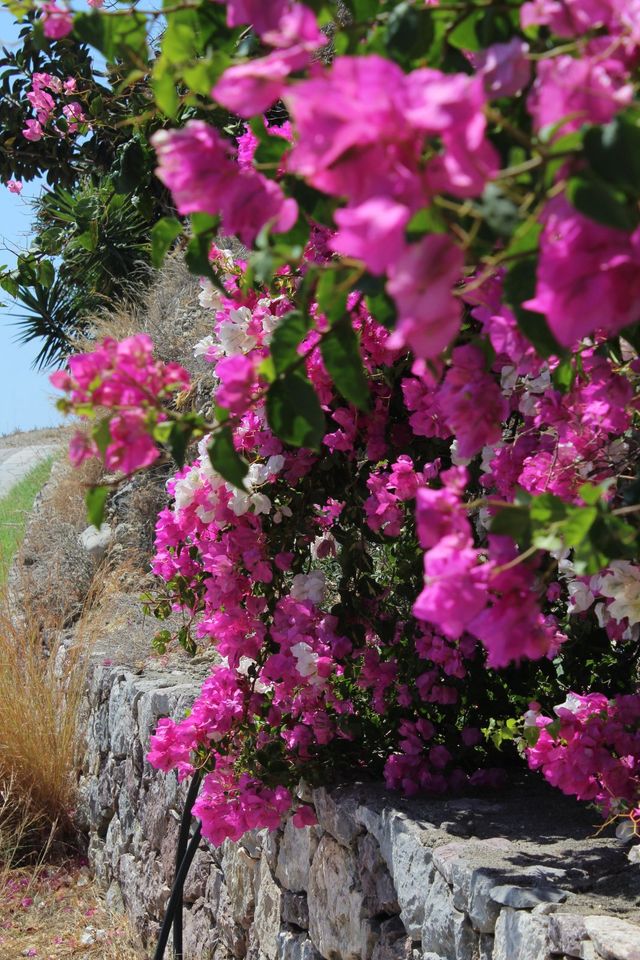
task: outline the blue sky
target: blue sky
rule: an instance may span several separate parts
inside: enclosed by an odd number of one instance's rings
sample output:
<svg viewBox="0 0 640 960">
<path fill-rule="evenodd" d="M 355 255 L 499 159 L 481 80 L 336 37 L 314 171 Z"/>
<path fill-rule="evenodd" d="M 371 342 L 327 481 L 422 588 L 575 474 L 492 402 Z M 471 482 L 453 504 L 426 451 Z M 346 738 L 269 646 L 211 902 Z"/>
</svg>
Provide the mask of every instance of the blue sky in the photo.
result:
<svg viewBox="0 0 640 960">
<path fill-rule="evenodd" d="M 12 325 L 14 321 L 10 314 L 13 308 L 9 297 L 0 290 L 0 300 L 3 305 L 0 309 L 0 435 L 16 430 L 50 426 L 62 421 L 53 404 L 53 392 L 48 383 L 47 375 L 37 373 L 30 367 L 38 350 L 38 346 L 27 346 L 15 343 L 16 329 Z M 37 197 L 41 188 L 36 180 L 24 185 L 22 197 L 12 194 L 0 184 L 0 264 L 11 266 L 15 265 L 15 257 L 10 252 L 28 247 L 30 226 L 32 218 L 29 201 Z M 15 43 L 16 33 L 12 17 L 4 8 L 0 8 L 0 46 L 10 46 Z"/>
</svg>

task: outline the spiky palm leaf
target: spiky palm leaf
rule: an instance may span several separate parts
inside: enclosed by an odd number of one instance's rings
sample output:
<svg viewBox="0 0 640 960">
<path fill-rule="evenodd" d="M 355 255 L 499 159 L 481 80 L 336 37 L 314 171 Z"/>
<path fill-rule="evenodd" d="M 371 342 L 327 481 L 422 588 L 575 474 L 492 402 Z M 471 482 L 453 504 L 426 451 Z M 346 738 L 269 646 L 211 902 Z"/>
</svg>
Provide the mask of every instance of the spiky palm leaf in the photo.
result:
<svg viewBox="0 0 640 960">
<path fill-rule="evenodd" d="M 83 329 L 90 304 L 82 300 L 77 291 L 73 291 L 58 281 L 48 288 L 39 283 L 31 287 L 20 286 L 15 300 L 28 309 L 26 313 L 13 313 L 19 332 L 16 337 L 17 341 L 26 344 L 36 340 L 42 340 L 42 345 L 33 362 L 35 369 L 42 370 L 60 363 L 70 354 L 72 339 Z"/>
</svg>

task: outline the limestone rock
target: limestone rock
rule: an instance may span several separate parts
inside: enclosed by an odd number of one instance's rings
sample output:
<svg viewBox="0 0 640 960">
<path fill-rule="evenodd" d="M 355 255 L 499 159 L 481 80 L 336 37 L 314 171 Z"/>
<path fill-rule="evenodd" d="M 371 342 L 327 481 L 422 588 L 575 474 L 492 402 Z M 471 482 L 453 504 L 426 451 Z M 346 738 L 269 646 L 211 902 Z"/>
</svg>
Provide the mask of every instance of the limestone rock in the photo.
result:
<svg viewBox="0 0 640 960">
<path fill-rule="evenodd" d="M 290 818 L 286 824 L 279 847 L 276 871 L 276 877 L 284 887 L 294 892 L 306 892 L 308 887 L 310 866 L 318 844 L 318 836 L 320 832 L 316 826 L 295 827 Z"/>
<path fill-rule="evenodd" d="M 313 791 L 313 799 L 317 817 L 320 826 L 339 842 L 347 846 L 352 842 L 361 830 L 360 826 L 356 823 L 354 815 L 357 805 L 357 800 L 340 794 L 337 790 L 335 798 L 326 788 L 319 788 Z"/>
<path fill-rule="evenodd" d="M 549 919 L 549 932 L 552 951 L 566 956 L 579 958 L 581 954 L 581 946 L 588 938 L 584 917 L 580 915 L 557 913 Z"/>
<path fill-rule="evenodd" d="M 453 920 L 453 900 L 450 888 L 443 876 L 432 867 L 432 880 L 429 886 L 429 890 L 424 909 L 424 920 L 421 932 L 422 948 L 426 950 L 445 955 L 454 955 Z"/>
<path fill-rule="evenodd" d="M 529 910 L 541 904 L 557 904 L 566 901 L 568 893 L 549 887 L 539 887 L 525 888 L 507 884 L 493 887 L 490 892 L 490 897 L 495 903 L 520 910 Z"/>
<path fill-rule="evenodd" d="M 379 914 L 397 914 L 400 910 L 394 885 L 385 862 L 382 857 L 379 845 L 370 834 L 363 834 L 357 838 L 356 845 L 360 882 L 364 894 L 368 914 L 372 916 Z"/>
<path fill-rule="evenodd" d="M 372 929 L 365 912 L 364 895 L 358 883 L 358 866 L 353 853 L 326 833 L 318 845 L 310 871 L 308 897 L 310 937 L 321 955 L 329 960 L 359 960 L 370 955 L 373 943 Z"/>
<path fill-rule="evenodd" d="M 103 558 L 110 543 L 112 538 L 112 529 L 108 523 L 103 523 L 100 529 L 92 525 L 86 528 L 79 536 L 79 541 L 82 547 L 92 559 L 99 560 Z"/>
<path fill-rule="evenodd" d="M 382 923 L 379 930 L 376 943 L 370 960 L 412 960 L 412 941 L 408 936 L 399 917 L 392 917 Z"/>
<path fill-rule="evenodd" d="M 431 837 L 430 830 L 396 810 L 383 809 L 379 814 L 371 808 L 360 807 L 358 811 L 359 818 L 378 842 L 381 854 L 388 868 L 395 890 L 401 918 L 409 936 L 416 940 L 420 939 L 428 889 L 433 877 L 431 862 L 432 852 L 429 843 Z"/>
<path fill-rule="evenodd" d="M 251 925 L 256 907 L 256 892 L 260 867 L 260 862 L 250 857 L 244 848 L 238 845 L 229 843 L 225 850 L 222 861 L 222 868 L 225 884 L 231 907 L 231 912 L 234 920 L 246 929 Z"/>
<path fill-rule="evenodd" d="M 506 907 L 501 911 L 496 923 L 493 960 L 551 960 L 551 942 L 549 932 L 549 921 L 548 917 Z"/>
<path fill-rule="evenodd" d="M 293 925 L 303 930 L 308 930 L 309 926 L 309 913 L 307 899 L 306 895 L 301 893 L 294 893 L 287 890 L 283 890 L 283 895 L 281 911 L 281 915 L 282 919 L 285 923 Z"/>
<path fill-rule="evenodd" d="M 585 917 L 585 927 L 599 955 L 605 960 L 640 960 L 640 926 L 625 920 L 614 917 L 597 915 Z"/>
<path fill-rule="evenodd" d="M 436 848 L 433 855 L 433 861 L 436 868 L 453 888 L 453 902 L 456 909 L 467 913 L 474 929 L 480 933 L 492 933 L 500 910 L 497 903 L 491 899 L 491 894 L 502 874 L 499 868 L 502 853 L 509 853 L 513 845 L 507 840 L 500 838 L 492 838 L 485 840 L 475 840 L 467 843 L 455 842 Z"/>
<path fill-rule="evenodd" d="M 306 934 L 298 934 L 288 931 L 281 931 L 277 938 L 278 960 L 322 960 L 309 938 Z"/>
<path fill-rule="evenodd" d="M 256 900 L 254 923 L 256 936 L 263 955 L 270 960 L 278 960 L 278 935 L 280 931 L 281 903 L 282 894 L 272 875 L 265 856 L 260 860 L 259 885 Z"/>
</svg>

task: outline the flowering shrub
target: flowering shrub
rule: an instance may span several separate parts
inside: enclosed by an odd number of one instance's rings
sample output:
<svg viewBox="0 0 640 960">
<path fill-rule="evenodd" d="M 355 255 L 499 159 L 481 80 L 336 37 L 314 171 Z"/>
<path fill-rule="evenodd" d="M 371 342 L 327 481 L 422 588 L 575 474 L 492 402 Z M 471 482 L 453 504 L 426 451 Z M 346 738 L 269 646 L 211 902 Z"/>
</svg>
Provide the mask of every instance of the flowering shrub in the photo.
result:
<svg viewBox="0 0 640 960">
<path fill-rule="evenodd" d="M 208 84 L 219 108 L 240 118 L 219 128 L 200 118 L 154 133 L 158 177 L 171 191 L 178 214 L 190 218 L 186 260 L 203 281 L 203 302 L 212 306 L 212 334 L 194 348 L 211 363 L 214 421 L 167 406 L 173 388 L 187 388 L 184 372 L 153 362 L 148 341 L 108 342 L 55 377 L 66 409 L 87 417 L 97 405 L 108 412 L 72 451 L 77 460 L 100 451 L 111 469 L 130 471 L 149 464 L 166 445 L 180 466 L 168 489 L 173 502 L 159 515 L 154 571 L 166 587 L 165 602 L 188 613 L 184 644 L 213 643 L 220 657 L 187 718 L 160 721 L 148 759 L 161 770 L 207 771 L 195 811 L 214 844 L 258 826 L 274 827 L 293 805 L 297 823 L 311 823 L 313 813 L 297 796 L 299 779 L 320 783 L 338 775 L 382 775 L 390 788 L 435 793 L 499 784 L 504 774 L 498 747 L 519 735 L 527 762 L 566 792 L 596 803 L 605 816 L 636 816 L 640 803 L 638 764 L 640 573 L 636 552 L 638 499 L 637 458 L 640 178 L 636 88 L 640 30 L 628 3 L 516 3 L 498 11 L 487 5 L 352 0 L 329 29 L 330 12 L 322 2 L 230 0 L 169 11 L 163 51 L 153 67 L 160 109 L 176 117 L 168 87 Z M 175 38 L 186 23 L 211 32 L 217 52 L 192 59 Z M 159 221 L 152 234 L 157 262 L 183 229 L 176 218 Z M 219 230 L 239 237 L 250 250 L 236 261 L 212 243 Z M 90 501 L 96 522 L 105 496 L 98 490 Z M 114 13 L 95 12 L 96 23 L 114 23 Z"/>
</svg>

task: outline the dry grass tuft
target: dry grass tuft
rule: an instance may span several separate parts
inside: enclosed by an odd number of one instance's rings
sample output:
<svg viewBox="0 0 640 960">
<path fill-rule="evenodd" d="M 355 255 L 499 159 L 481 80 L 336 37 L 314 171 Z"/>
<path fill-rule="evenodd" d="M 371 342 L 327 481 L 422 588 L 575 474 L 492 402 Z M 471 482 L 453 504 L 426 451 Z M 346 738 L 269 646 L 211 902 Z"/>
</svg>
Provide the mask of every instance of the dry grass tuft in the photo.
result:
<svg viewBox="0 0 640 960">
<path fill-rule="evenodd" d="M 32 825 L 35 830 L 34 845 L 42 845 L 42 831 L 62 837 L 71 833 L 75 790 L 75 775 L 79 736 L 79 712 L 84 694 L 90 642 L 65 646 L 60 616 L 44 596 L 28 598 L 20 610 L 16 610 L 14 601 L 5 590 L 0 596 L 0 782 L 10 783 L 13 809 L 17 821 Z"/>
<path fill-rule="evenodd" d="M 72 957 L 82 960 L 141 960 L 145 955 L 125 917 L 108 909 L 97 885 L 91 880 L 88 868 L 79 861 L 69 860 L 58 864 L 44 866 L 36 873 L 28 869 L 15 869 L 0 879 L 0 895 L 4 904 L 0 920 L 0 960 L 17 960 L 21 957 L 35 957 L 39 960 L 65 960 Z"/>
</svg>

